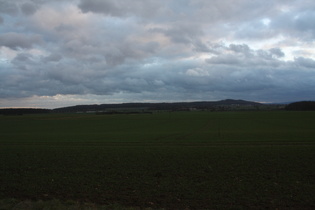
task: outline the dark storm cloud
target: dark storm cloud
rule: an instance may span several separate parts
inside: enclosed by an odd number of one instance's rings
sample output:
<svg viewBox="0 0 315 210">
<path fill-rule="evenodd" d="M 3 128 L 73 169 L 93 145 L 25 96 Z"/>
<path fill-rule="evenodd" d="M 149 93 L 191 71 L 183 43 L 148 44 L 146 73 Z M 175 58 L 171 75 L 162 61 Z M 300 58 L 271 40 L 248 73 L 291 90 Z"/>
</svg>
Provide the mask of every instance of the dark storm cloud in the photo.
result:
<svg viewBox="0 0 315 210">
<path fill-rule="evenodd" d="M 264 1 L 256 0 L 212 0 L 163 0 L 159 1 L 149 0 L 136 0 L 129 3 L 117 0 L 76 0 L 70 1 L 30 0 L 0 1 L 0 102 L 9 98 L 40 97 L 59 97 L 69 95 L 73 98 L 102 102 L 156 101 L 217 100 L 227 98 L 239 98 L 261 101 L 286 101 L 302 99 L 314 99 L 315 79 L 314 34 L 315 2 L 306 0 L 298 1 L 268 0 Z"/>
</svg>

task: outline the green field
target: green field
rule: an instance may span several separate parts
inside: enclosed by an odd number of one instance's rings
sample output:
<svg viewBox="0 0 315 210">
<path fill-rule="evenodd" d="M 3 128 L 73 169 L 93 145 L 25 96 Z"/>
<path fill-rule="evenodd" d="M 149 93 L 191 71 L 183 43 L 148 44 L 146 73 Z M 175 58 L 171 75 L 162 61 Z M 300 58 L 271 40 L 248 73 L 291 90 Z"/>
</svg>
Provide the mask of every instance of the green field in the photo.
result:
<svg viewBox="0 0 315 210">
<path fill-rule="evenodd" d="M 190 209 L 315 209 L 315 112 L 299 112 L 271 111 L 269 112 L 163 112 L 151 114 L 139 114 L 127 115 L 61 114 L 10 116 L 0 116 L 0 199 L 5 203 L 11 199 L 41 201 L 57 200 L 64 202 L 92 203 L 96 206 L 114 204 L 119 206 L 139 208 Z"/>
</svg>

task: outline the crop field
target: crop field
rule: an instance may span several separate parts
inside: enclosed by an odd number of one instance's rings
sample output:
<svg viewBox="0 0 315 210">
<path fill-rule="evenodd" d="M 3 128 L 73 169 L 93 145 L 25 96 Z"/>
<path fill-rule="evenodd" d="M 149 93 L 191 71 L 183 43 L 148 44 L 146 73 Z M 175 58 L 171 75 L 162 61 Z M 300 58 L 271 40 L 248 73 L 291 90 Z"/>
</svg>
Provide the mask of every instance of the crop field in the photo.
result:
<svg viewBox="0 0 315 210">
<path fill-rule="evenodd" d="M 88 203 L 96 207 L 117 206 L 121 208 L 140 209 L 144 208 L 163 209 L 315 209 L 315 112 L 260 111 L 262 112 L 158 112 L 151 114 L 120 114 L 114 115 L 76 114 L 52 114 L 13 116 L 0 116 L 0 209 L 10 205 L 11 200 L 38 202 L 58 200 L 63 203 L 77 202 L 83 205 Z"/>
</svg>

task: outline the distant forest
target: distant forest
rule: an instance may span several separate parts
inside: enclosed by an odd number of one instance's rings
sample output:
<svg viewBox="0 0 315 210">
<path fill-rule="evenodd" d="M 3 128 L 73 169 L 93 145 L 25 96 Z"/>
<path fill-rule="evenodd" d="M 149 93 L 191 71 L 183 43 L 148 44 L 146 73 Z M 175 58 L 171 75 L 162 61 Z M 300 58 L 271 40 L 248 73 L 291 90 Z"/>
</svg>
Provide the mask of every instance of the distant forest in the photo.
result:
<svg viewBox="0 0 315 210">
<path fill-rule="evenodd" d="M 46 109 L 29 108 L 8 108 L 4 109 L 0 109 L 0 115 L 16 115 L 33 114 L 38 114 L 51 113 L 52 110 Z"/>
<path fill-rule="evenodd" d="M 111 104 L 89 105 L 80 105 L 68 107 L 64 107 L 53 109 L 24 108 L 10 108 L 0 109 L 0 115 L 15 115 L 34 114 L 57 113 L 64 113 L 87 112 L 103 112 L 105 111 L 114 113 L 123 112 L 120 110 L 124 110 L 123 114 L 128 112 L 133 113 L 135 109 L 138 112 L 149 113 L 152 111 L 161 111 L 165 110 L 172 111 L 181 111 L 197 109 L 197 110 L 220 111 L 243 110 L 260 110 L 255 108 L 259 107 L 274 106 L 272 105 L 267 105 L 255 102 L 240 100 L 226 99 L 226 100 L 207 102 L 187 102 L 165 103 L 133 103 Z M 284 109 L 289 111 L 315 111 L 315 101 L 303 101 L 291 103 L 285 106 Z M 275 106 L 271 109 L 283 109 L 278 106 Z M 263 110 L 267 109 L 260 109 Z"/>
<path fill-rule="evenodd" d="M 163 103 L 133 103 L 111 104 L 89 105 L 79 105 L 75 106 L 58 108 L 53 110 L 55 112 L 79 112 L 96 111 L 94 112 L 108 110 L 114 111 L 121 110 L 140 110 L 145 111 L 143 110 L 149 111 L 164 110 L 179 111 L 183 111 L 191 109 L 208 110 L 214 110 L 218 107 L 236 106 L 258 106 L 263 104 L 255 102 L 241 100 L 225 99 L 227 100 L 215 101 L 209 101 L 189 102 L 185 102 Z"/>
<path fill-rule="evenodd" d="M 285 109 L 289 111 L 315 111 L 315 101 L 302 101 L 300 102 L 295 102 L 287 105 Z"/>
</svg>

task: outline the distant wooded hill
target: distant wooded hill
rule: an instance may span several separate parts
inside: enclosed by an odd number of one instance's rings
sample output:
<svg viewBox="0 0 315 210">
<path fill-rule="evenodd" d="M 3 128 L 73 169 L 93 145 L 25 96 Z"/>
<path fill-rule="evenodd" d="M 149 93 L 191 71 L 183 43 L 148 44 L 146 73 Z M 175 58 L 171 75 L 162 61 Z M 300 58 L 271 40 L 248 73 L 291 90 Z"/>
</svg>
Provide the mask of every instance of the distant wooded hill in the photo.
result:
<svg viewBox="0 0 315 210">
<path fill-rule="evenodd" d="M 52 111 L 48 109 L 26 108 L 6 108 L 4 109 L 0 109 L 0 115 L 16 115 L 33 114 L 38 114 L 49 113 Z"/>
<path fill-rule="evenodd" d="M 297 102 L 291 103 L 286 106 L 286 110 L 293 111 L 315 111 L 315 101 L 300 101 L 302 102 Z"/>
<path fill-rule="evenodd" d="M 184 102 L 166 103 L 133 103 L 111 104 L 89 105 L 80 105 L 67 107 L 63 107 L 54 109 L 45 109 L 23 108 L 10 108 L 0 109 L 0 115 L 16 115 L 31 114 L 54 113 L 96 112 L 128 113 L 139 112 L 150 112 L 156 110 L 168 110 L 172 111 L 189 110 L 195 110 L 193 109 L 202 110 L 222 111 L 235 110 L 276 110 L 283 109 L 297 111 L 305 110 L 306 111 L 315 111 L 315 101 L 304 101 L 291 103 L 287 105 L 276 104 L 268 105 L 250 101 L 241 100 L 225 99 L 227 100 L 215 101 Z"/>
<path fill-rule="evenodd" d="M 210 101 L 188 102 L 162 103 L 133 103 L 111 104 L 89 105 L 79 105 L 67 107 L 63 107 L 54 109 L 46 109 L 24 108 L 10 108 L 0 109 L 0 115 L 18 115 L 29 114 L 52 113 L 58 113 L 81 112 L 92 112 L 115 111 L 130 111 L 139 110 L 143 111 L 152 110 L 171 110 L 175 111 L 178 110 L 201 109 L 212 110 L 210 109 L 216 110 L 220 107 L 236 106 L 248 107 L 259 106 L 263 104 L 255 102 L 241 100 L 225 99 L 227 100 L 215 101 Z"/>
<path fill-rule="evenodd" d="M 90 105 L 79 105 L 75 106 L 58 108 L 53 110 L 55 112 L 86 112 L 93 111 L 97 112 L 97 111 L 127 109 L 131 110 L 136 109 L 141 110 L 173 110 L 202 109 L 209 109 L 220 106 L 258 106 L 263 104 L 255 102 L 241 100 L 225 99 L 227 100 L 215 101 L 186 102 L 164 103 L 132 103 L 112 104 Z"/>
</svg>

